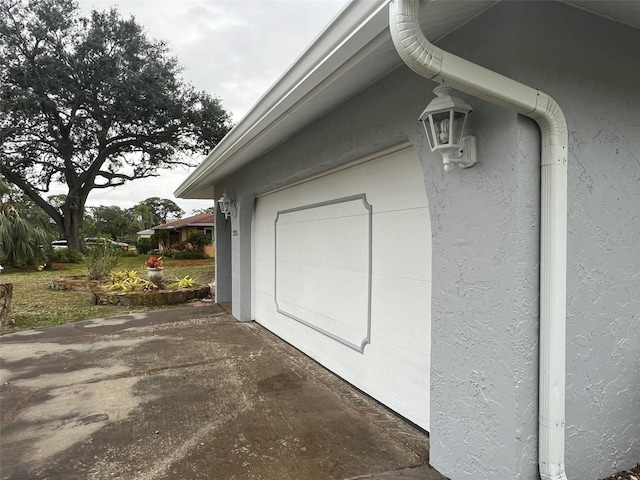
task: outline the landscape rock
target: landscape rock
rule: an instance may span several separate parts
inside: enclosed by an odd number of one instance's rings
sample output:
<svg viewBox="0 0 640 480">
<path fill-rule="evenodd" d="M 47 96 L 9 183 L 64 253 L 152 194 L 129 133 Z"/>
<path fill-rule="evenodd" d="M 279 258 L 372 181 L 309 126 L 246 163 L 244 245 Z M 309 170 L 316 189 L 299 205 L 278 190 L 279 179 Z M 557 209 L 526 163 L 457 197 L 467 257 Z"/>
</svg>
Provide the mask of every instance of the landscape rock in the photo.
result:
<svg viewBox="0 0 640 480">
<path fill-rule="evenodd" d="M 149 291 L 115 292 L 107 291 L 100 288 L 92 288 L 93 300 L 93 304 L 98 305 L 144 306 L 161 306 L 183 304 L 195 299 L 207 298 L 210 294 L 209 286 L 199 287 L 181 289 L 177 290 L 157 290 Z"/>
<path fill-rule="evenodd" d="M 13 295 L 13 284 L 9 283 L 4 284 L 0 284 L 0 327 L 4 328 L 10 325 L 12 321 L 11 310 L 11 306 Z"/>
</svg>

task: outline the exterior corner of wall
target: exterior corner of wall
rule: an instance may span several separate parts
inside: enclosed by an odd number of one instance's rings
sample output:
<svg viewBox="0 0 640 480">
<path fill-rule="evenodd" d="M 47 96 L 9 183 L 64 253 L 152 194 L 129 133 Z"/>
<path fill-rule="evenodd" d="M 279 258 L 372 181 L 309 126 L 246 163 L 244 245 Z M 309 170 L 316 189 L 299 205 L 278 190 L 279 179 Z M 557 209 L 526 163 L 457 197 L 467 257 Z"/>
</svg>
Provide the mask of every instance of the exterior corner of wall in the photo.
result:
<svg viewBox="0 0 640 480">
<path fill-rule="evenodd" d="M 236 216 L 231 217 L 231 257 L 232 279 L 232 314 L 241 321 L 252 321 L 252 293 L 251 289 L 252 263 L 252 224 L 255 196 L 247 195 L 236 197 Z"/>
<path fill-rule="evenodd" d="M 216 217 L 216 227 L 214 231 L 216 250 L 215 272 L 216 294 L 216 302 L 228 302 L 232 300 L 232 266 L 231 257 L 232 253 L 231 242 L 231 222 L 226 219 L 221 214 Z"/>
</svg>

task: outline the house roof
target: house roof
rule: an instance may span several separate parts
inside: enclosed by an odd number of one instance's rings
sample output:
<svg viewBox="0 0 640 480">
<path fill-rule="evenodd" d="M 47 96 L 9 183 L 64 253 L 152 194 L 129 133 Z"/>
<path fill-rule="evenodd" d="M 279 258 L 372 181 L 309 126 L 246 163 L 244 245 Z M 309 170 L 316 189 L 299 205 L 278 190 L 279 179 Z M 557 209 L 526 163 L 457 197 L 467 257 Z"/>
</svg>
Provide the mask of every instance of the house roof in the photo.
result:
<svg viewBox="0 0 640 480">
<path fill-rule="evenodd" d="M 180 219 L 175 220 L 156 226 L 152 227 L 152 230 L 166 230 L 179 229 L 184 227 L 195 226 L 214 226 L 215 218 L 215 214 L 206 213 L 202 213 L 197 215 Z"/>
<path fill-rule="evenodd" d="M 210 198 L 212 186 L 248 163 L 260 157 L 300 130 L 401 65 L 402 61 L 395 50 L 389 31 L 388 8 L 390 0 L 351 1 L 344 8 L 294 63 L 257 102 L 243 119 L 234 127 L 175 191 L 176 198 Z M 424 30 L 430 34 L 430 41 L 436 42 L 502 0 L 432 0 L 422 3 L 420 20 Z M 640 28 L 640 3 L 636 0 L 556 0 L 636 28 Z"/>
</svg>

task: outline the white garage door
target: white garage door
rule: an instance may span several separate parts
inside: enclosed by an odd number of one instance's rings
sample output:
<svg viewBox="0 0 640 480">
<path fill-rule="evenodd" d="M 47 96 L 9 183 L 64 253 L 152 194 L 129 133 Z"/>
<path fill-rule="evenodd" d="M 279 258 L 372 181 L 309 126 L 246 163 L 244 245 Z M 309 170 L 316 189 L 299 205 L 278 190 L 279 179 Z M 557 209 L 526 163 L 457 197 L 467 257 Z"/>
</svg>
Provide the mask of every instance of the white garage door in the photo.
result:
<svg viewBox="0 0 640 480">
<path fill-rule="evenodd" d="M 431 282 L 431 237 L 428 208 L 421 166 L 413 149 L 406 148 L 258 198 L 254 223 L 254 319 L 340 376 L 423 428 L 429 429 L 430 317 Z"/>
</svg>

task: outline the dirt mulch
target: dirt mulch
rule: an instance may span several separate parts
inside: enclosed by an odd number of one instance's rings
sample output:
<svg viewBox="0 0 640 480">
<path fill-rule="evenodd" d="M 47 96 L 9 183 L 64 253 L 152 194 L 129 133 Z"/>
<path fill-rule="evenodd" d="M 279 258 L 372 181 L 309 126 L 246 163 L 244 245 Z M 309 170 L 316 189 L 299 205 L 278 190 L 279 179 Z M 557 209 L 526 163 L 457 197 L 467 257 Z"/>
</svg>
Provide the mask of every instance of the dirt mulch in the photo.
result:
<svg viewBox="0 0 640 480">
<path fill-rule="evenodd" d="M 636 467 L 631 469 L 616 473 L 602 480 L 640 480 L 640 462 Z"/>
</svg>

